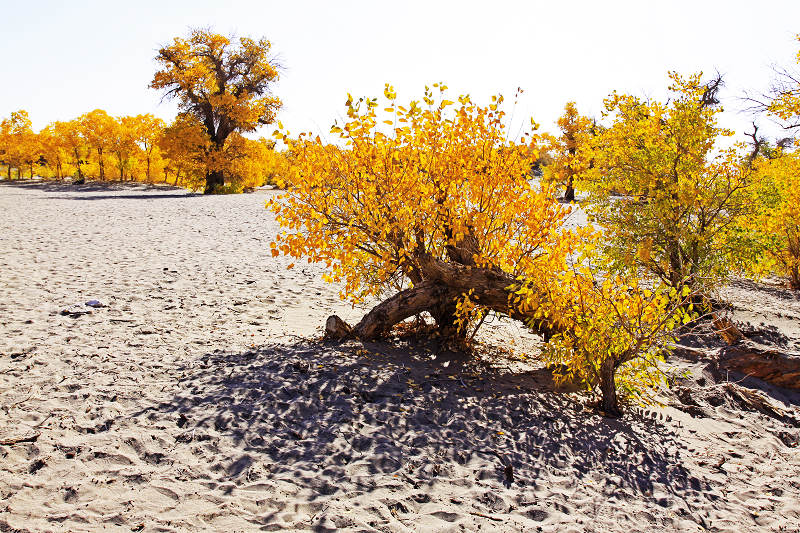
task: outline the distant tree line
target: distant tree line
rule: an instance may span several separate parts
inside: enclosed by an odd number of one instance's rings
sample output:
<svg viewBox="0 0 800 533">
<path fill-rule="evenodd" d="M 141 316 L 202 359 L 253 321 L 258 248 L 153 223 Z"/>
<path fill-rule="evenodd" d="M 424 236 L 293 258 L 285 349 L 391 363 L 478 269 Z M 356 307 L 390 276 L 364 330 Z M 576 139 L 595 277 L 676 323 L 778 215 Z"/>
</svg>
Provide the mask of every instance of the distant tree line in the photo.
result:
<svg viewBox="0 0 800 533">
<path fill-rule="evenodd" d="M 37 176 L 56 179 L 128 180 L 170 183 L 210 193 L 232 192 L 273 182 L 276 176 L 285 171 L 286 156 L 274 151 L 275 143 L 264 138 L 250 139 L 243 134 L 255 131 L 258 126 L 273 122 L 281 102 L 269 94 L 270 84 L 278 79 L 277 67 L 269 57 L 270 43 L 263 39 L 257 41 L 249 38 L 234 39 L 216 34 L 206 29 L 194 29 L 187 38 L 175 38 L 173 43 L 160 49 L 156 58 L 161 67 L 152 80 L 151 87 L 164 91 L 165 97 L 178 99 L 181 112 L 170 125 L 149 114 L 114 118 L 99 108 L 70 121 L 52 123 L 38 133 L 33 132 L 27 111 L 15 111 L 0 122 L 0 162 L 8 179 Z"/>
</svg>

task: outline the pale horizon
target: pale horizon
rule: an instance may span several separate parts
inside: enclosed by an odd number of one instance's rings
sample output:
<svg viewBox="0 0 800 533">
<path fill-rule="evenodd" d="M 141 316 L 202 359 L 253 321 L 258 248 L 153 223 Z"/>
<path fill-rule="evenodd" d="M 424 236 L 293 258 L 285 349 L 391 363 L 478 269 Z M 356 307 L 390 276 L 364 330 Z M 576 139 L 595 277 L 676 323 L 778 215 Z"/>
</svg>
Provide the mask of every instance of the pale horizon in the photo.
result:
<svg viewBox="0 0 800 533">
<path fill-rule="evenodd" d="M 333 121 L 342 118 L 347 92 L 357 96 L 381 96 L 385 82 L 395 85 L 400 101 L 420 98 L 425 85 L 445 81 L 453 95 L 469 93 L 480 103 L 501 92 L 507 99 L 509 114 L 516 87 L 525 91 L 513 112 L 512 132 L 533 118 L 550 132 L 567 101 L 575 100 L 581 113 L 599 116 L 604 98 L 613 90 L 661 99 L 666 96 L 667 72 L 673 69 L 685 75 L 702 70 L 707 77 L 719 71 L 724 77 L 722 124 L 735 129 L 739 141 L 753 118 L 741 111 L 745 91 L 758 93 L 767 89 L 773 75 L 771 66 L 793 67 L 800 7 L 796 2 L 773 2 L 770 9 L 755 10 L 748 2 L 677 2 L 653 7 L 634 2 L 587 3 L 557 6 L 540 2 L 498 2 L 490 9 L 481 2 L 409 2 L 401 4 L 301 2 L 231 2 L 224 7 L 210 1 L 157 3 L 148 0 L 136 6 L 95 2 L 34 2 L 4 7 L 9 23 L 0 37 L 5 52 L 6 82 L 0 86 L 0 117 L 19 109 L 28 111 L 36 131 L 56 120 L 66 121 L 99 107 L 116 116 L 150 113 L 169 121 L 176 115 L 175 102 L 161 101 L 161 92 L 147 88 L 157 67 L 154 58 L 159 47 L 187 34 L 189 27 L 209 27 L 220 34 L 269 38 L 273 54 L 284 68 L 272 92 L 285 103 L 277 118 L 294 134 L 305 131 L 326 135 Z M 757 119 L 765 135 L 779 136 L 782 132 L 763 117 Z M 269 137 L 275 126 L 265 126 L 258 133 Z"/>
</svg>

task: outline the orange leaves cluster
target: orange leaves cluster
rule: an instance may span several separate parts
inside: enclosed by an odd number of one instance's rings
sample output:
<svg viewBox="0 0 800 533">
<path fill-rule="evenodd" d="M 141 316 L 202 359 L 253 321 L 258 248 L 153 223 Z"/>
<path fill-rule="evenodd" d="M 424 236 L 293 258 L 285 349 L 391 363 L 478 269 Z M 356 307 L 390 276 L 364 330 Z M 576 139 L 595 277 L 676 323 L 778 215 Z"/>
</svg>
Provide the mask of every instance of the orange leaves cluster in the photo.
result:
<svg viewBox="0 0 800 533">
<path fill-rule="evenodd" d="M 39 143 L 31 127 L 31 123 L 27 111 L 19 110 L 0 122 L 0 160 L 6 166 L 7 178 L 11 180 L 12 168 L 17 167 L 21 176 L 24 165 L 32 165 L 34 161 L 38 159 Z"/>
<path fill-rule="evenodd" d="M 332 128 L 337 144 L 302 135 L 294 140 L 283 134 L 295 162 L 286 196 L 269 204 L 286 230 L 273 245 L 275 251 L 328 264 L 332 280 L 344 282 L 343 295 L 355 301 L 420 281 L 423 262 L 432 258 L 447 260 L 449 248 L 472 239 L 475 265 L 499 269 L 518 277 L 541 277 L 560 268 L 566 255 L 572 252 L 577 238 L 561 226 L 568 209 L 553 201 L 549 188 L 532 185 L 527 175 L 536 152 L 528 140 L 508 142 L 501 97 L 495 97 L 489 107 L 478 106 L 467 95 L 448 101 L 445 86 L 438 84 L 425 91 L 422 100 L 399 105 L 393 87 L 386 87 L 382 106 L 376 99 L 347 99 L 347 122 Z"/>
<path fill-rule="evenodd" d="M 591 160 L 590 142 L 596 128 L 592 120 L 579 114 L 575 102 L 567 102 L 564 113 L 558 120 L 558 126 L 561 131 L 561 135 L 557 136 L 546 134 L 541 135 L 545 149 L 553 161 L 545 167 L 543 177 L 546 182 L 565 187 L 565 199 L 569 201 L 573 200 L 576 187 L 576 181 L 581 178 L 582 174 L 590 168 Z"/>
<path fill-rule="evenodd" d="M 168 96 L 178 96 L 182 110 L 204 119 L 212 119 L 208 109 L 213 109 L 213 116 L 225 123 L 223 129 L 227 130 L 220 140 L 233 131 L 253 131 L 258 125 L 272 123 L 281 104 L 280 100 L 266 93 L 269 84 L 278 79 L 278 71 L 269 58 L 271 43 L 265 39 L 255 40 L 244 36 L 235 43 L 229 38 L 206 29 L 193 29 L 187 38 L 176 37 L 171 45 L 161 48 L 156 58 L 162 68 L 154 74 L 150 87 L 165 90 Z"/>
<path fill-rule="evenodd" d="M 274 151 L 274 142 L 264 139 L 252 140 L 235 133 L 230 135 L 220 150 L 215 150 L 203 125 L 190 114 L 179 114 L 173 123 L 167 126 L 162 120 L 149 114 L 117 117 L 111 116 L 98 108 L 70 121 L 52 123 L 38 133 L 33 132 L 26 111 L 17 111 L 0 123 L 0 160 L 6 167 L 6 177 L 10 178 L 15 167 L 19 177 L 25 175 L 61 179 L 72 176 L 81 179 L 155 181 L 161 181 L 194 189 L 203 189 L 207 172 L 217 169 L 223 169 L 229 177 L 229 187 L 233 191 L 274 182 L 288 170 L 285 155 Z"/>
</svg>

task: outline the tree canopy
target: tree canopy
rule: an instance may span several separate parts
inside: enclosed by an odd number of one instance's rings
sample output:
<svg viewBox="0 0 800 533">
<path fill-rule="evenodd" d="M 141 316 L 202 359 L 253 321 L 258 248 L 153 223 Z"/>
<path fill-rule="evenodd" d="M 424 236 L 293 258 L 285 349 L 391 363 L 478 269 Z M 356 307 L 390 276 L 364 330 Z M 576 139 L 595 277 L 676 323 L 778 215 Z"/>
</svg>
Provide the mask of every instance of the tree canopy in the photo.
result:
<svg viewBox="0 0 800 533">
<path fill-rule="evenodd" d="M 36 158 L 35 153 L 37 148 L 35 137 L 28 114 L 25 110 L 19 110 L 11 113 L 9 117 L 0 121 L 0 159 L 7 169 L 7 180 L 12 178 L 11 170 L 15 167 L 20 169 L 26 164 Z M 21 177 L 21 170 L 18 175 Z"/>
<path fill-rule="evenodd" d="M 736 147 L 719 151 L 717 141 L 733 133 L 717 125 L 717 116 L 722 110 L 715 102 L 714 94 L 719 86 L 719 79 L 703 84 L 700 73 L 684 78 L 672 72 L 671 98 L 667 103 L 614 93 L 606 101 L 606 125 L 601 133 L 592 137 L 589 157 L 592 163 L 583 174 L 583 182 L 591 193 L 589 213 L 605 229 L 609 254 L 617 259 L 617 264 L 644 269 L 676 289 L 686 282 L 696 289 L 715 287 L 724 278 L 742 244 L 735 239 L 743 237 L 733 231 L 735 219 L 746 213 L 749 207 L 747 192 L 752 172 L 742 162 L 741 150 Z"/>
<path fill-rule="evenodd" d="M 786 129 L 795 133 L 800 133 L 800 73 L 793 72 L 786 70 L 780 73 L 779 79 L 774 82 L 772 98 L 766 105 L 767 112 L 782 121 Z M 800 48 L 796 56 L 797 65 L 800 66 Z M 800 43 L 800 33 L 795 37 Z"/>
<path fill-rule="evenodd" d="M 378 99 L 347 99 L 347 122 L 330 129 L 343 146 L 327 144 L 319 137 L 282 135 L 295 161 L 285 197 L 268 203 L 285 229 L 271 245 L 274 255 L 285 254 L 327 264 L 327 279 L 343 283 L 342 296 L 356 302 L 368 297 L 387 297 L 352 328 L 336 317 L 329 318 L 330 335 L 375 338 L 406 318 L 428 312 L 442 337 L 459 339 L 487 311 L 515 317 L 554 343 L 552 354 L 562 353 L 564 347 L 574 347 L 575 358 L 553 355 L 553 361 L 564 362 L 590 389 L 601 388 L 608 414 L 619 414 L 614 376 L 617 371 L 645 361 L 636 368 L 651 368 L 658 358 L 660 342 L 676 323 L 676 291 L 641 291 L 635 276 L 609 278 L 618 283 L 594 290 L 604 273 L 585 269 L 597 235 L 591 227 L 568 228 L 564 221 L 572 209 L 556 201 L 550 185 L 533 183 L 528 173 L 539 152 L 532 136 L 509 142 L 499 96 L 487 106 L 479 106 L 466 95 L 449 101 L 444 86 L 438 85 L 438 95 L 427 89 L 422 100 L 400 105 L 391 86 L 385 88 L 384 120 L 379 120 Z M 611 344 L 604 336 L 621 327 L 627 333 Z M 622 323 L 618 309 L 626 309 Z"/>
<path fill-rule="evenodd" d="M 280 100 L 269 93 L 271 86 L 278 78 L 277 64 L 268 56 L 272 44 L 266 39 L 255 40 L 245 37 L 236 39 L 216 34 L 206 29 L 193 29 L 187 38 L 176 37 L 171 45 L 162 47 L 155 58 L 162 68 L 156 72 L 150 86 L 164 91 L 165 97 L 178 99 L 181 110 L 195 117 L 204 128 L 210 142 L 207 148 L 209 161 L 217 161 L 207 167 L 205 192 L 210 193 L 224 186 L 227 175 L 225 146 L 232 133 L 252 132 L 259 126 L 272 123 L 281 104 Z"/>
</svg>

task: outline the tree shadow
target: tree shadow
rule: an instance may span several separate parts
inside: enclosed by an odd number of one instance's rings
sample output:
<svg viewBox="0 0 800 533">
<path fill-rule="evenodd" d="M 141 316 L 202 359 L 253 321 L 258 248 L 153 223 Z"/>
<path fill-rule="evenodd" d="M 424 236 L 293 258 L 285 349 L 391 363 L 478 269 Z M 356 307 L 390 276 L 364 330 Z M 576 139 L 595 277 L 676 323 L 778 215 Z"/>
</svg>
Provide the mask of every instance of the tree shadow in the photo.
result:
<svg viewBox="0 0 800 533">
<path fill-rule="evenodd" d="M 309 503 L 351 491 L 370 492 L 393 483 L 424 493 L 435 484 L 473 485 L 491 489 L 521 509 L 530 504 L 531 491 L 546 488 L 549 479 L 560 478 L 564 484 L 601 483 L 599 490 L 638 499 L 673 498 L 677 500 L 700 497 L 709 485 L 689 474 L 679 453 L 686 448 L 672 428 L 631 414 L 620 420 L 606 420 L 554 385 L 551 373 L 542 367 L 520 372 L 491 366 L 459 352 L 438 351 L 436 343 L 405 340 L 399 344 L 349 342 L 338 344 L 305 341 L 290 345 L 265 346 L 242 353 L 213 352 L 181 370 L 180 392 L 173 399 L 145 412 L 149 418 L 170 420 L 181 428 L 178 444 L 208 446 L 208 460 L 217 462 L 232 481 L 281 480 L 312 490 Z M 238 452 L 225 457 L 214 442 L 222 435 Z M 265 472 L 252 477 L 255 464 L 268 465 Z M 418 508 L 418 502 L 402 501 L 403 508 Z"/>
<path fill-rule="evenodd" d="M 678 380 L 701 389 L 727 383 L 733 383 L 762 393 L 774 400 L 790 406 L 800 406 L 800 390 L 781 387 L 731 368 L 720 362 L 727 350 L 736 350 L 741 344 L 731 346 L 726 343 L 715 330 L 710 320 L 706 319 L 681 332 L 669 358 L 670 362 L 684 368 L 688 365 L 701 365 L 703 375 L 692 378 L 687 376 Z M 736 323 L 746 340 L 765 350 L 772 350 L 791 356 L 796 353 L 796 345 L 793 345 L 790 338 L 774 325 L 745 323 Z M 727 399 L 727 403 L 733 406 L 737 404 Z M 716 406 L 703 405 L 707 408 L 712 408 Z M 699 391 L 698 399 L 704 392 Z"/>
<path fill-rule="evenodd" d="M 70 200 L 76 200 L 87 201 L 123 199 L 128 200 L 150 200 L 173 199 L 183 199 L 202 196 L 203 195 L 195 193 L 161 194 L 126 194 L 107 195 L 91 195 L 81 196 L 75 195 L 53 196 L 46 197 L 49 199 Z"/>
<path fill-rule="evenodd" d="M 47 197 L 53 199 L 87 200 L 122 199 L 149 199 L 182 198 L 202 196 L 198 193 L 194 193 L 183 188 L 166 185 L 137 182 L 105 181 L 89 181 L 82 184 L 75 184 L 71 182 L 59 181 L 25 180 L 0 181 L 0 186 L 11 187 L 53 193 L 118 193 L 116 194 L 73 194 Z"/>
<path fill-rule="evenodd" d="M 764 282 L 758 282 L 744 278 L 731 279 L 728 284 L 731 287 L 753 292 L 766 294 L 780 300 L 793 301 L 800 301 L 800 291 L 792 290 L 788 285 L 788 279 L 780 278 L 778 279 L 785 283 L 781 285 L 772 284 L 768 284 Z"/>
</svg>

